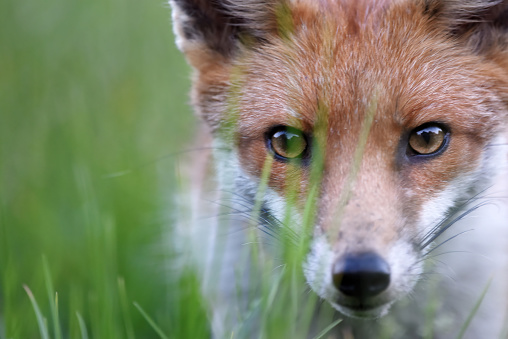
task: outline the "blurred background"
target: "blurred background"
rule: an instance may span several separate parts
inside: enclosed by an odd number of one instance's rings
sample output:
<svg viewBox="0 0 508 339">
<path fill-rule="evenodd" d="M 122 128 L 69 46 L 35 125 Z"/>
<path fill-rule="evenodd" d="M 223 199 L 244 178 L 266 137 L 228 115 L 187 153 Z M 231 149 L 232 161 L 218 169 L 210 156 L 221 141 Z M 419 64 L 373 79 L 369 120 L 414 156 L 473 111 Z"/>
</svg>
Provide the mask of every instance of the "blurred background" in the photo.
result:
<svg viewBox="0 0 508 339">
<path fill-rule="evenodd" d="M 168 246 L 174 207 L 170 193 L 181 188 L 176 169 L 180 152 L 189 148 L 196 122 L 188 105 L 189 68 L 174 45 L 168 4 L 161 0 L 76 0 L 18 1 L 0 1 L 0 338 L 196 338 L 207 337 L 206 307 L 199 298 L 196 276 L 173 263 L 180 254 Z"/>
</svg>

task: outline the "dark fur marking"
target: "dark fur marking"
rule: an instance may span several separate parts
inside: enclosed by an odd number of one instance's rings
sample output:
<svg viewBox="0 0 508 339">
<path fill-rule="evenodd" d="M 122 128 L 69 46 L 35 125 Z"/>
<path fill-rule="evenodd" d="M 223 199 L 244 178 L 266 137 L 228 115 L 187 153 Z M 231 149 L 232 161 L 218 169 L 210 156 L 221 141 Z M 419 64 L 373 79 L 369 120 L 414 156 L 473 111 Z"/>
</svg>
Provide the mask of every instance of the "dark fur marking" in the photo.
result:
<svg viewBox="0 0 508 339">
<path fill-rule="evenodd" d="M 223 55 L 229 56 L 233 52 L 240 29 L 241 19 L 230 15 L 227 10 L 221 2 L 212 0 L 174 0 L 178 7 L 191 19 L 184 23 L 183 29 L 185 38 L 191 39 L 201 39 L 210 49 Z"/>
<path fill-rule="evenodd" d="M 194 27 L 188 24 L 185 24 L 183 27 L 183 32 L 185 39 L 190 40 L 198 39 L 199 35 L 199 32 L 196 31 Z"/>
<path fill-rule="evenodd" d="M 217 0 L 170 0 L 188 17 L 186 21 L 180 22 L 183 33 L 183 38 L 190 40 L 199 40 L 207 48 L 228 58 L 232 57 L 237 50 L 238 43 L 251 48 L 268 43 L 267 35 L 273 29 L 271 21 L 273 9 L 278 0 L 241 0 L 237 3 L 244 6 L 235 7 L 235 1 Z"/>
<path fill-rule="evenodd" d="M 437 22 L 444 26 L 448 34 L 467 46 L 476 54 L 486 53 L 496 46 L 505 49 L 508 41 L 508 0 L 463 1 L 429 0 L 423 0 L 423 13 L 433 20 L 437 20 Z"/>
<path fill-rule="evenodd" d="M 442 2 L 434 0 L 426 0 L 424 6 L 424 11 L 423 13 L 432 19 L 438 17 L 439 15 L 443 10 L 443 6 Z"/>
</svg>

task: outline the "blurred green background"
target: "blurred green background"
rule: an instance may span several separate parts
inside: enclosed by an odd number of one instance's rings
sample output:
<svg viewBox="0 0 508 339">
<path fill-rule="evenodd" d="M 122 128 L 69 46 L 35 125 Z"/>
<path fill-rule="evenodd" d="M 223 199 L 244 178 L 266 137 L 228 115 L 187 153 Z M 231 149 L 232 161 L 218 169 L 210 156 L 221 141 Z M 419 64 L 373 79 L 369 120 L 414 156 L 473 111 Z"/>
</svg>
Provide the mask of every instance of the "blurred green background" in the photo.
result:
<svg viewBox="0 0 508 339">
<path fill-rule="evenodd" d="M 159 336 L 132 303 L 137 302 L 169 338 L 206 337 L 206 317 L 198 295 L 196 279 L 191 273 L 172 268 L 171 261 L 176 254 L 168 246 L 174 206 L 169 195 L 180 184 L 174 171 L 178 158 L 175 153 L 189 148 L 193 135 L 195 120 L 188 106 L 189 68 L 175 47 L 171 27 L 169 6 L 161 0 L 75 0 L 19 1 L 7 0 L 0 3 L 0 338 L 38 338 L 42 336 L 33 307 L 23 285 L 32 291 L 46 320 L 50 338 L 82 338 L 84 327 L 77 321 L 81 315 L 89 338 L 155 338 Z M 52 309 L 53 289 L 58 293 L 58 309 Z M 54 326 L 57 312 L 60 323 Z"/>
</svg>

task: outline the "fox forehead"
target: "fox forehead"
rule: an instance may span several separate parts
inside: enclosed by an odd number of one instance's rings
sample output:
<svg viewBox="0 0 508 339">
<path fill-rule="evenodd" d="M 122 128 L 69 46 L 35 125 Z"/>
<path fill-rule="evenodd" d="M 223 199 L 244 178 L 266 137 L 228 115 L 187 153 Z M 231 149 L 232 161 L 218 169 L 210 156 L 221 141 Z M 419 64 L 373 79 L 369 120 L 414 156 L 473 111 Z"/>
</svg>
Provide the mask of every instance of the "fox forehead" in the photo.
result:
<svg viewBox="0 0 508 339">
<path fill-rule="evenodd" d="M 345 126 L 358 125 L 363 121 L 366 108 L 377 93 L 379 113 L 375 119 L 388 119 L 392 123 L 412 129 L 428 121 L 454 121 L 461 132 L 476 135 L 484 138 L 490 135 L 489 125 L 484 120 L 495 119 L 501 104 L 492 90 L 497 85 L 492 79 L 496 70 L 484 65 L 479 57 L 468 54 L 433 28 L 433 22 L 418 9 L 412 13 L 397 11 L 396 7 L 377 14 L 378 21 L 351 33 L 350 14 L 334 10 L 330 14 L 315 9 L 293 10 L 290 40 L 274 37 L 272 41 L 246 53 L 237 64 L 243 76 L 241 109 L 250 111 L 242 117 L 246 133 L 257 133 L 256 127 L 261 129 L 260 118 L 268 124 L 288 122 L 302 125 L 294 127 L 311 128 L 316 124 L 323 106 L 330 117 L 329 125 L 331 129 L 339 130 Z"/>
</svg>

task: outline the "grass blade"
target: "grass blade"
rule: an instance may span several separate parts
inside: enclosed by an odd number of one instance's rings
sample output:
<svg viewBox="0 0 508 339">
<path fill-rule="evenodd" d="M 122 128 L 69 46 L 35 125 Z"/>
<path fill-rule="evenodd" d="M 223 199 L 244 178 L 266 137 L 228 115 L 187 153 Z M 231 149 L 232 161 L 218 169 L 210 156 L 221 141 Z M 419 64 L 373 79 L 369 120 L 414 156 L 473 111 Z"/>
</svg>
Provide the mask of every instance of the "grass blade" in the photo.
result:
<svg viewBox="0 0 508 339">
<path fill-rule="evenodd" d="M 43 263 L 43 268 L 45 281 L 49 302 L 53 324 L 53 331 L 55 339 L 61 339 L 62 337 L 60 324 L 58 310 L 58 295 L 55 293 L 48 262 L 47 263 L 47 259 L 44 255 L 42 259 Z"/>
<path fill-rule="evenodd" d="M 342 319 L 338 319 L 332 323 L 319 333 L 314 339 L 320 339 L 324 337 L 327 333 L 341 322 L 342 322 Z"/>
<path fill-rule="evenodd" d="M 77 317 L 82 339 L 88 339 L 88 335 L 85 322 L 79 312 L 75 312 Z"/>
<path fill-rule="evenodd" d="M 128 339 L 133 339 L 135 338 L 133 325 L 131 319 L 129 312 L 128 306 L 126 289 L 125 284 L 125 279 L 118 277 L 118 286 L 120 301 L 121 309 L 125 327 L 126 334 Z"/>
<path fill-rule="evenodd" d="M 54 302 L 55 306 L 54 315 L 53 313 L 54 321 L 54 326 L 55 334 L 54 332 L 55 338 L 56 339 L 61 339 L 62 337 L 60 325 L 59 311 L 58 296 L 58 292 L 55 292 Z"/>
<path fill-rule="evenodd" d="M 49 335 L 46 320 L 43 316 L 33 294 L 29 288 L 25 285 L 22 286 L 25 290 L 31 302 L 36 315 L 37 320 L 41 336 L 42 339 L 49 339 Z"/>
<path fill-rule="evenodd" d="M 475 304 L 468 317 L 463 325 L 459 334 L 456 339 L 462 339 L 464 335 L 474 316 L 478 310 L 490 286 L 492 281 L 492 277 L 491 277 L 479 298 Z"/>
<path fill-rule="evenodd" d="M 157 325 L 149 315 L 144 311 L 138 303 L 134 302 L 134 305 L 142 315 L 145 319 L 159 336 L 160 338 L 165 339 L 169 339 Z"/>
</svg>

